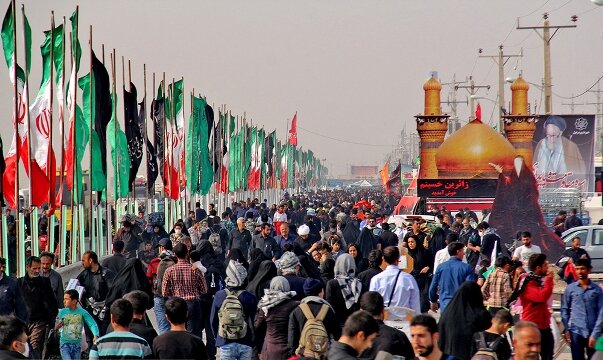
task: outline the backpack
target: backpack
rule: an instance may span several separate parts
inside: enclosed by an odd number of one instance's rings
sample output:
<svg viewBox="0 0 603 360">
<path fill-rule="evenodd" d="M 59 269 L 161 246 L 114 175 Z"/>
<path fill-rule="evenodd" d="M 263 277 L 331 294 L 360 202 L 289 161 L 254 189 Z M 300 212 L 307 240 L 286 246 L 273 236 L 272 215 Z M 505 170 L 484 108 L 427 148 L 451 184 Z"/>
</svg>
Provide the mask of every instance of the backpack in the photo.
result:
<svg viewBox="0 0 603 360">
<path fill-rule="evenodd" d="M 227 340 L 235 340 L 244 338 L 247 333 L 247 325 L 243 307 L 238 297 L 242 292 L 242 290 L 233 292 L 225 288 L 226 295 L 227 295 L 220 308 L 218 313 L 219 323 L 218 335 Z"/>
<path fill-rule="evenodd" d="M 221 238 L 219 234 L 219 233 L 214 232 L 209 236 L 208 240 L 212 246 L 216 255 L 220 255 L 223 251 L 221 242 Z"/>
<path fill-rule="evenodd" d="M 303 303 L 298 306 L 306 317 L 306 321 L 301 332 L 299 347 L 297 348 L 296 353 L 307 357 L 319 358 L 321 354 L 326 354 L 329 348 L 329 336 L 323 322 L 329 310 L 329 305 L 323 304 L 316 317 L 313 314 L 310 308 L 306 303 Z"/>
<path fill-rule="evenodd" d="M 479 332 L 477 342 L 478 347 L 478 351 L 471 357 L 471 360 L 498 360 L 497 354 L 495 350 L 498 345 L 502 340 L 503 338 L 502 336 L 490 343 L 485 342 L 484 332 Z"/>
</svg>

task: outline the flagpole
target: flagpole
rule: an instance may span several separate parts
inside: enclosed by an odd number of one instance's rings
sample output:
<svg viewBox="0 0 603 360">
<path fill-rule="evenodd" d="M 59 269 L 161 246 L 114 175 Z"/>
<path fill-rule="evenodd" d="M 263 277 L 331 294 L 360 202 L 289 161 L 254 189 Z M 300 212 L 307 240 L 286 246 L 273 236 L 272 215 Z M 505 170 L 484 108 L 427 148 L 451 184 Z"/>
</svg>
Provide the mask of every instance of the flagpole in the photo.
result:
<svg viewBox="0 0 603 360">
<path fill-rule="evenodd" d="M 56 202 L 53 196 L 54 192 L 54 187 L 56 176 L 56 167 L 52 167 L 53 143 L 53 119 L 54 73 L 54 31 L 55 27 L 54 16 L 54 11 L 51 11 L 51 35 L 50 58 L 50 91 L 49 114 L 49 147 L 47 155 L 47 159 L 46 170 L 49 182 L 49 200 L 48 209 L 46 216 L 48 221 L 48 225 L 50 225 L 50 210 L 54 208 Z M 47 231 L 47 239 L 50 240 L 51 229 L 48 226 Z M 47 242 L 48 249 L 50 247 L 49 242 Z M 52 173 L 54 170 L 55 174 Z"/>
<path fill-rule="evenodd" d="M 17 40 L 16 17 L 16 7 L 15 0 L 12 0 L 11 3 L 13 23 L 12 25 L 13 35 L 13 69 L 14 105 L 14 123 L 15 133 L 16 155 L 16 166 L 15 187 L 14 191 L 15 195 L 15 216 L 17 223 L 16 232 L 17 242 L 21 237 L 19 209 L 20 207 L 19 196 L 20 180 L 19 161 L 21 157 L 19 134 L 19 96 L 17 80 Z M 11 270 L 15 270 L 19 275 L 19 261 L 16 261 L 17 269 L 8 269 Z M 17 246 L 17 256 L 21 255 L 19 246 Z"/>
<path fill-rule="evenodd" d="M 89 159 L 90 163 L 89 168 L 89 180 L 88 189 L 90 205 L 90 210 L 89 229 L 90 245 L 94 244 L 93 219 L 93 194 L 92 185 L 93 147 L 92 141 L 94 128 L 94 123 L 92 107 L 95 100 L 92 95 L 93 93 L 93 70 L 92 55 L 93 51 L 92 46 L 93 42 L 92 31 L 92 24 L 89 27 L 89 70 L 90 68 L 89 77 L 89 101 L 90 107 L 89 111 L 90 117 L 90 124 L 89 128 L 90 134 L 90 150 Z M 84 202 L 85 205 L 85 199 Z"/>
<path fill-rule="evenodd" d="M 125 75 L 125 63 L 124 56 L 121 56 L 122 70 L 122 84 L 124 92 L 126 88 Z M 115 139 L 115 153 L 116 161 L 119 162 L 118 143 L 119 140 L 117 136 Z M 131 194 L 128 190 L 127 201 L 126 214 L 130 213 L 130 204 Z M 123 108 L 124 122 L 127 116 L 126 111 L 125 97 L 122 102 L 123 102 Z M 118 189 L 121 189 L 121 181 L 120 177 L 116 177 L 118 184 Z M 118 118 L 117 120 L 117 113 L 116 111 L 115 122 L 115 128 L 117 133 Z M 119 170 L 119 166 L 117 166 L 118 172 Z M 115 93 L 116 97 L 117 97 L 116 91 Z M 123 91 L 122 94 L 123 96 Z"/>
<path fill-rule="evenodd" d="M 24 93 L 26 101 L 25 106 L 27 126 L 28 152 L 28 158 L 29 180 L 29 209 L 32 205 L 32 188 L 31 179 L 32 175 L 31 146 L 31 132 L 30 130 L 31 126 L 29 106 L 29 73 L 27 67 L 27 62 L 26 60 L 25 71 L 25 84 Z M 26 32 L 25 19 L 25 14 L 24 5 L 22 5 L 23 25 L 24 29 L 24 33 Z M 24 53 L 27 58 L 27 45 L 25 40 L 24 42 Z M 13 64 L 16 66 L 16 62 Z M 18 202 L 18 196 L 17 199 Z"/>
<path fill-rule="evenodd" d="M 60 204 L 60 228 L 63 229 L 63 222 L 66 221 L 65 215 L 62 211 L 65 177 L 65 134 L 64 111 L 65 100 L 63 98 L 61 106 L 63 109 L 60 114 L 61 138 L 61 162 L 59 182 L 59 188 L 61 192 L 60 196 L 61 200 Z M 62 69 L 61 88 L 64 92 L 65 84 L 65 48 L 66 20 L 63 16 L 63 29 L 62 64 Z M 62 260 L 60 255 L 64 249 L 62 248 L 62 244 L 64 244 L 64 236 L 63 231 L 60 231 L 60 238 L 59 240 L 60 248 L 57 265 L 61 266 Z M 71 37 L 69 37 L 70 41 Z M 53 233 L 54 229 L 52 229 Z"/>
<path fill-rule="evenodd" d="M 147 64 L 143 64 L 143 84 L 144 88 L 143 107 L 143 127 L 144 135 L 143 144 L 144 142 L 143 149 L 143 159 L 145 151 L 147 155 L 146 158 L 147 164 L 146 187 L 146 191 L 147 205 L 149 202 L 150 195 L 149 192 L 149 175 L 148 170 L 149 166 L 148 161 L 149 158 L 148 153 L 147 140 L 148 142 L 147 125 L 147 102 L 146 104 L 147 88 L 146 65 Z M 149 209 L 145 209 L 148 215 Z M 150 208 L 150 206 L 147 207 Z"/>
<path fill-rule="evenodd" d="M 172 164 L 171 156 L 172 158 L 171 151 L 169 153 L 169 162 L 168 159 L 168 145 L 170 148 L 173 141 L 173 132 L 171 126 L 169 135 L 167 129 L 168 116 L 172 116 L 166 112 L 166 106 L 169 100 L 168 97 L 165 72 L 163 72 L 162 90 L 164 101 L 164 131 L 165 139 L 170 141 L 164 141 L 164 165 L 167 161 L 167 170 L 165 165 L 164 168 L 164 176 L 166 180 L 167 184 L 167 190 L 164 183 L 164 208 L 168 209 L 166 221 L 166 225 L 171 223 L 171 216 L 172 211 L 171 206 L 171 162 Z"/>
<path fill-rule="evenodd" d="M 113 128 L 115 161 L 114 168 L 114 185 L 113 183 L 114 191 L 114 199 L 116 206 L 116 230 L 119 222 L 118 215 L 120 206 L 118 202 L 119 198 L 119 183 L 118 179 L 119 169 L 119 159 L 116 152 L 117 150 L 117 120 L 115 115 L 114 120 Z M 114 96 L 115 96 L 116 88 L 115 79 L 116 81 L 116 58 L 115 49 L 113 49 L 111 54 L 112 78 L 112 112 L 116 115 L 116 102 Z"/>
<path fill-rule="evenodd" d="M 132 194 L 133 198 L 134 208 L 135 215 L 137 215 L 138 210 L 138 206 L 136 196 L 136 179 L 137 173 L 135 173 L 132 185 L 132 190 L 133 188 Z M 131 71 L 131 62 L 132 61 L 128 60 L 128 84 L 130 93 L 132 93 Z M 126 121 L 127 117 L 124 117 L 124 125 L 126 125 Z M 124 99 L 124 112 L 125 110 L 125 97 Z M 136 109 L 137 104 L 135 101 L 135 111 Z M 136 124 L 137 127 L 140 124 Z M 124 87 L 125 89 L 125 85 L 124 83 Z"/>
<path fill-rule="evenodd" d="M 181 216 L 185 218 L 187 214 L 185 209 L 187 196 L 186 187 L 184 189 L 184 199 L 181 198 L 181 183 L 182 185 L 181 177 L 184 172 L 183 166 L 181 166 L 186 164 L 186 139 L 185 132 L 184 101 L 185 97 L 183 77 L 181 78 L 182 84 L 182 93 L 181 91 L 182 100 L 181 109 L 183 118 L 182 129 L 181 134 L 182 132 L 181 149 L 182 157 L 178 159 L 179 163 L 178 182 L 178 194 L 179 196 Z"/>
<path fill-rule="evenodd" d="M 171 101 L 170 114 L 172 118 L 173 124 L 171 131 L 172 141 L 170 159 L 171 166 L 170 171 L 170 181 L 173 181 L 174 179 L 171 178 L 172 172 L 172 168 L 175 168 L 174 161 L 174 148 L 173 144 L 174 138 L 174 127 L 178 125 L 176 124 L 175 111 L 175 81 L 173 77 L 172 81 L 171 92 Z M 170 197 L 172 200 L 174 196 L 173 192 L 173 188 L 170 188 Z M 178 136 L 177 133 L 178 129 L 176 127 L 176 136 Z M 178 183 L 178 178 L 176 180 Z M 178 174 L 178 172 L 175 173 Z M 173 186 L 173 184 L 170 185 Z M 178 186 L 178 184 L 175 185 Z"/>
</svg>

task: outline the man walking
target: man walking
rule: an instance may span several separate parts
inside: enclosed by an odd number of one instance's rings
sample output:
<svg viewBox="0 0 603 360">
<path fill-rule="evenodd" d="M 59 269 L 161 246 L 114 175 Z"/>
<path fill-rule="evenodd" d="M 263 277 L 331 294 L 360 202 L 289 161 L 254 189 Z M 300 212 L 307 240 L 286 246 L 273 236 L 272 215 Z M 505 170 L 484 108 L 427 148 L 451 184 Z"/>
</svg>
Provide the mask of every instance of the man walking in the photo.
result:
<svg viewBox="0 0 603 360">
<path fill-rule="evenodd" d="M 594 353 L 594 344 L 601 334 L 600 321 L 603 317 L 603 291 L 600 286 L 591 282 L 589 275 L 592 269 L 590 260 L 586 259 L 579 259 L 575 264 L 575 269 L 578 276 L 578 281 L 568 285 L 562 298 L 561 310 L 562 320 L 565 329 L 564 334 L 565 338 L 570 344 L 572 355 L 572 359 L 576 360 L 585 358 L 585 352 L 587 358 L 590 359 Z"/>
<path fill-rule="evenodd" d="M 449 256 L 451 256 L 449 260 L 440 265 L 434 275 L 429 290 L 429 296 L 432 311 L 437 311 L 438 307 L 437 302 L 439 296 L 440 308 L 442 313 L 458 288 L 464 281 L 475 281 L 475 273 L 470 265 L 463 262 L 462 259 L 465 254 L 465 245 L 460 242 L 453 242 L 448 245 Z"/>
<path fill-rule="evenodd" d="M 522 278 L 519 283 L 520 295 L 519 295 L 523 309 L 521 320 L 528 321 L 535 323 L 539 330 L 541 335 L 541 342 L 542 346 L 541 355 L 541 360 L 551 360 L 553 357 L 554 339 L 550 325 L 551 316 L 548 303 L 553 291 L 553 282 L 554 272 L 549 270 L 547 258 L 545 254 L 533 254 L 530 258 L 528 262 L 530 273 Z"/>
<path fill-rule="evenodd" d="M 231 231 L 227 247 L 228 252 L 226 256 L 230 255 L 231 249 L 235 248 L 239 248 L 243 254 L 248 254 L 248 253 L 252 238 L 250 231 L 245 228 L 245 220 L 242 216 L 237 219 L 237 228 Z"/>
<path fill-rule="evenodd" d="M 11 315 L 17 316 L 21 321 L 26 322 L 28 319 L 27 309 L 22 297 L 21 288 L 16 280 L 5 273 L 6 265 L 6 258 L 0 258 L 0 316 Z"/>
<path fill-rule="evenodd" d="M 62 277 L 59 273 L 52 269 L 52 265 L 54 262 L 54 254 L 49 252 L 43 252 L 40 254 L 41 266 L 41 276 L 49 279 L 52 288 L 56 298 L 58 307 L 63 309 L 63 301 L 64 289 Z"/>
<path fill-rule="evenodd" d="M 48 328 L 53 323 L 58 312 L 58 307 L 55 295 L 52 289 L 49 279 L 40 276 L 41 264 L 40 258 L 31 255 L 26 262 L 26 275 L 18 280 L 28 312 L 29 320 L 27 324 L 30 343 L 35 356 L 41 357 Z"/>
<path fill-rule="evenodd" d="M 398 247 L 390 246 L 383 251 L 383 259 L 387 264 L 386 269 L 372 278 L 370 282 L 369 290 L 379 292 L 383 298 L 386 307 L 395 306 L 407 307 L 414 310 L 416 314 L 421 313 L 420 308 L 420 294 L 418 286 L 414 277 L 400 269 L 398 265 L 399 263 L 400 253 Z"/>
<path fill-rule="evenodd" d="M 207 293 L 207 287 L 205 278 L 202 272 L 193 270 L 187 259 L 188 249 L 184 243 L 178 243 L 174 248 L 174 253 L 178 259 L 177 263 L 167 268 L 165 271 L 161 287 L 163 296 L 167 298 L 174 296 L 180 297 L 186 301 L 188 307 L 187 330 L 196 336 L 201 337 L 202 326 L 201 317 L 201 303 L 200 305 L 201 294 Z"/>
<path fill-rule="evenodd" d="M 110 306 L 110 317 L 111 325 L 114 331 L 100 338 L 92 345 L 89 356 L 91 360 L 116 358 L 143 359 L 151 355 L 151 349 L 146 340 L 130 332 L 130 326 L 133 316 L 133 308 L 131 303 L 124 299 L 118 299 Z"/>
</svg>

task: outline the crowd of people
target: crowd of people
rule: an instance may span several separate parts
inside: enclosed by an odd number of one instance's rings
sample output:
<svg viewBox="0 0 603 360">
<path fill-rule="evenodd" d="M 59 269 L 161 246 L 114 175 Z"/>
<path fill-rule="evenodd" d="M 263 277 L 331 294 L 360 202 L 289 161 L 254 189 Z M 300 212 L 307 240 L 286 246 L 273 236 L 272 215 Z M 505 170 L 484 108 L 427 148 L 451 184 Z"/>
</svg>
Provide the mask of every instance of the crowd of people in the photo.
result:
<svg viewBox="0 0 603 360">
<path fill-rule="evenodd" d="M 205 210 L 200 204 L 167 230 L 162 221 L 141 213 L 124 218 L 112 241 L 113 255 L 101 260 L 92 250 L 81 255 L 83 270 L 64 290 L 62 278 L 52 267 L 55 255 L 47 252 L 27 258 L 25 276 L 16 280 L 3 272 L 7 260 L 0 258 L 0 358 L 48 358 L 79 359 L 83 353 L 92 359 L 123 358 L 194 359 L 398 359 L 445 360 L 494 359 L 553 359 L 554 346 L 551 311 L 554 273 L 545 254 L 532 242 L 530 232 L 520 232 L 521 244 L 510 254 L 493 228 L 468 208 L 450 211 L 444 207 L 429 209 L 437 221 L 428 223 L 423 217 L 394 218 L 390 199 L 377 192 L 320 191 L 298 196 L 284 195 L 280 205 L 252 198 L 234 203 L 219 214 L 213 203 Z M 573 360 L 603 356 L 603 291 L 589 280 L 591 261 L 576 239 L 559 263 L 562 277 L 569 284 L 562 298 L 561 312 L 564 340 L 569 342 Z M 411 324 L 407 333 L 392 325 L 405 322 Z M 151 309 L 155 316 L 155 327 L 146 313 Z"/>
</svg>

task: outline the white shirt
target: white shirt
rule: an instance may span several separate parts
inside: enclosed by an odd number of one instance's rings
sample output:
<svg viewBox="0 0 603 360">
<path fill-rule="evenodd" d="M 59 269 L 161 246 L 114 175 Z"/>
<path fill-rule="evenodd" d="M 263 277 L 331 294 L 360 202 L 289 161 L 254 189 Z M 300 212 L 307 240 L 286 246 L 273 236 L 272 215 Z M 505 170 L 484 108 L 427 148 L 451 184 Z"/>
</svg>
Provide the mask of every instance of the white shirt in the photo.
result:
<svg viewBox="0 0 603 360">
<path fill-rule="evenodd" d="M 515 250 L 512 257 L 517 258 L 525 265 L 523 266 L 527 266 L 530 256 L 534 254 L 540 254 L 541 250 L 539 246 L 532 244 L 529 248 L 524 245 L 521 246 L 515 249 Z"/>
<path fill-rule="evenodd" d="M 383 296 L 385 307 L 394 306 L 405 307 L 414 310 L 416 314 L 420 314 L 420 295 L 417 283 L 413 276 L 400 270 L 396 265 L 388 265 L 384 271 L 374 276 L 371 280 L 369 290 L 378 292 Z M 399 273 L 398 281 L 395 285 L 391 303 L 390 305 L 390 296 L 394 282 Z"/>
<path fill-rule="evenodd" d="M 446 246 L 445 248 L 438 251 L 437 251 L 435 256 L 433 273 L 435 274 L 436 271 L 438 266 L 450 259 L 450 255 Z M 467 263 L 466 257 L 464 255 L 462 261 L 465 263 Z"/>
<path fill-rule="evenodd" d="M 287 216 L 286 212 L 280 213 L 278 211 L 274 213 L 273 220 L 275 222 L 287 222 Z"/>
</svg>

